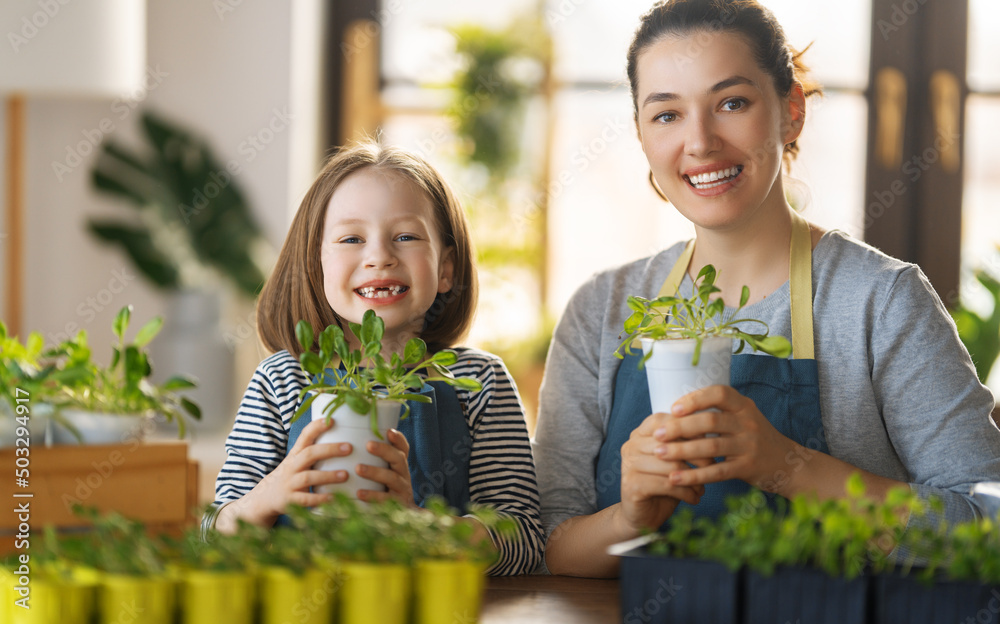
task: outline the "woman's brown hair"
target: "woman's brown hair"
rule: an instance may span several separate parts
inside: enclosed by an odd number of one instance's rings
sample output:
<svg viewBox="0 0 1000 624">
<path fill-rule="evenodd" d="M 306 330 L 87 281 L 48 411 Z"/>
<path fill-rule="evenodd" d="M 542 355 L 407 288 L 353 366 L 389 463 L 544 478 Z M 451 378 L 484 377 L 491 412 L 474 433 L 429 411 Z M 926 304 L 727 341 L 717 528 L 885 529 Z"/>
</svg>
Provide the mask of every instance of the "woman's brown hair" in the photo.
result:
<svg viewBox="0 0 1000 624">
<path fill-rule="evenodd" d="M 295 337 L 295 326 L 300 319 L 308 321 L 317 332 L 334 322 L 347 330 L 341 319 L 328 303 L 323 286 L 323 274 L 320 256 L 325 217 L 331 197 L 342 182 L 353 173 L 366 168 L 392 172 L 407 179 L 431 200 L 443 246 L 452 249 L 454 267 L 452 289 L 446 293 L 439 294 L 425 316 L 424 328 L 420 335 L 432 352 L 454 345 L 465 336 L 472 323 L 478 298 L 478 281 L 465 214 L 458 200 L 438 172 L 422 158 L 399 148 L 382 145 L 372 139 L 344 147 L 328 160 L 302 201 L 291 225 L 273 271 L 258 299 L 256 314 L 259 335 L 264 345 L 271 351 L 287 350 L 296 356 L 302 351 Z"/>
<path fill-rule="evenodd" d="M 634 115 L 638 115 L 637 91 L 638 75 L 638 57 L 647 47 L 665 37 L 684 35 L 699 31 L 718 32 L 733 32 L 743 35 L 750 44 L 759 66 L 772 77 L 776 91 L 780 97 L 787 97 L 796 82 L 801 84 L 806 98 L 823 92 L 821 86 L 808 78 L 808 68 L 801 59 L 805 51 L 797 52 L 788 44 L 783 30 L 771 11 L 754 0 L 670 0 L 656 3 L 641 19 L 628 51 L 627 60 L 627 73 L 630 84 Z M 787 167 L 798 152 L 798 145 L 793 141 L 784 147 L 784 158 Z"/>
</svg>

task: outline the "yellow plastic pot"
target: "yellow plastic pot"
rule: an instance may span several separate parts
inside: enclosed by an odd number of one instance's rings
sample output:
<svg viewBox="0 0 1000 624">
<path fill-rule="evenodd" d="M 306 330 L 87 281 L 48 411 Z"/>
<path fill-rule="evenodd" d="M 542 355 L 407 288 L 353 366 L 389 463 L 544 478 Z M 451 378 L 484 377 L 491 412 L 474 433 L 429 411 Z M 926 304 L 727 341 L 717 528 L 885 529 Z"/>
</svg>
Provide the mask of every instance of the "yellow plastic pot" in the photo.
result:
<svg viewBox="0 0 1000 624">
<path fill-rule="evenodd" d="M 260 570 L 258 590 L 260 599 L 261 624 L 284 624 L 288 622 L 299 624 L 328 624 L 333 621 L 335 599 L 341 582 L 337 572 L 332 569 L 312 568 L 299 575 L 288 569 L 277 567 L 267 567 Z"/>
<path fill-rule="evenodd" d="M 73 572 L 66 570 L 45 570 L 35 568 L 30 575 L 28 585 L 29 594 L 26 609 L 14 602 L 25 597 L 15 590 L 19 583 L 18 577 L 5 570 L 3 596 L 5 604 L 0 608 L 0 612 L 4 617 L 0 621 L 15 624 L 90 624 L 95 604 L 96 577 L 93 573 Z"/>
<path fill-rule="evenodd" d="M 444 560 L 422 560 L 415 563 L 413 583 L 414 599 L 414 624 L 444 624 L 478 622 L 485 582 L 486 565 L 480 562 Z"/>
<path fill-rule="evenodd" d="M 182 624 L 252 624 L 255 606 L 255 578 L 251 573 L 242 571 L 222 572 L 195 570 L 185 570 L 180 575 L 179 598 Z"/>
<path fill-rule="evenodd" d="M 176 584 L 173 578 L 165 576 L 133 576 L 114 574 L 104 574 L 98 589 L 98 611 L 100 624 L 173 624 L 176 601 Z"/>
<path fill-rule="evenodd" d="M 381 564 L 345 562 L 340 564 L 343 577 L 339 603 L 339 624 L 407 624 L 410 606 L 410 567 L 399 564 Z"/>
</svg>

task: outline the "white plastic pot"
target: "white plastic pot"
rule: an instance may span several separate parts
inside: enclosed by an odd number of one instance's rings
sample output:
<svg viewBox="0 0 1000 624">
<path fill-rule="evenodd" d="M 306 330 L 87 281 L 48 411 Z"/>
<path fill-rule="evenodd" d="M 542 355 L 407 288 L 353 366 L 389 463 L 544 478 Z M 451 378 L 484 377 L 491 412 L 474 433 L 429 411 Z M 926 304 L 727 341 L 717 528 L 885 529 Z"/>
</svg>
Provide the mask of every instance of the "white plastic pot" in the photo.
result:
<svg viewBox="0 0 1000 624">
<path fill-rule="evenodd" d="M 128 415 L 100 413 L 74 409 L 62 409 L 58 417 L 70 423 L 80 434 L 81 439 L 77 439 L 71 431 L 56 419 L 52 420 L 52 440 L 54 444 L 72 444 L 95 445 L 127 444 L 144 439 L 153 426 L 152 415 Z"/>
<path fill-rule="evenodd" d="M 379 440 L 373 433 L 369 415 L 357 413 L 346 404 L 340 406 L 332 414 L 334 424 L 330 429 L 319 436 L 316 443 L 350 443 L 354 450 L 349 456 L 324 459 L 313 465 L 316 470 L 343 470 L 348 473 L 346 482 L 316 486 L 314 490 L 323 493 L 342 492 L 357 499 L 357 490 L 362 489 L 377 491 L 386 491 L 382 484 L 357 476 L 356 465 L 363 464 L 379 467 L 389 467 L 386 462 L 368 452 L 366 448 L 367 441 L 386 441 L 387 430 L 397 428 L 402 407 L 397 401 L 378 401 L 377 411 L 378 429 L 383 438 Z M 325 419 L 325 407 L 334 400 L 332 395 L 320 395 L 311 405 L 312 420 Z"/>
<path fill-rule="evenodd" d="M 644 354 L 653 353 L 645 365 L 651 405 L 653 413 L 661 412 L 668 413 L 675 402 L 683 396 L 695 390 L 712 385 L 730 385 L 730 366 L 732 351 L 732 339 L 727 337 L 703 338 L 698 366 L 691 365 L 696 342 L 692 339 L 652 340 L 641 339 Z"/>
</svg>

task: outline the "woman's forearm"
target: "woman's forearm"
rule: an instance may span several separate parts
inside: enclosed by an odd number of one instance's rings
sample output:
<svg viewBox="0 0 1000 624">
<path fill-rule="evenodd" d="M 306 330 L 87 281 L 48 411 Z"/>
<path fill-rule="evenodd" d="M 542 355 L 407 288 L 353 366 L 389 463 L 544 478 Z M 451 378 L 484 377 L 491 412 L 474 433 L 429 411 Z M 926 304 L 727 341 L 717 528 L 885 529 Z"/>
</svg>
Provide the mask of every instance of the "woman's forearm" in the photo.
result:
<svg viewBox="0 0 1000 624">
<path fill-rule="evenodd" d="M 629 527 L 620 514 L 620 502 L 592 515 L 578 516 L 565 521 L 554 530 L 547 541 L 545 555 L 546 566 L 551 574 L 600 578 L 617 577 L 619 572 L 620 558 L 607 554 L 607 548 L 616 543 L 637 537 L 640 532 Z"/>
<path fill-rule="evenodd" d="M 822 500 L 838 498 L 843 498 L 847 495 L 846 484 L 852 473 L 859 472 L 865 485 L 866 497 L 880 501 L 884 500 L 889 490 L 895 487 L 906 487 L 905 483 L 868 472 L 827 454 L 802 447 L 799 456 L 803 461 L 791 463 L 788 472 L 779 471 L 771 484 L 763 483 L 762 487 L 788 498 L 804 494 L 812 494 Z"/>
</svg>

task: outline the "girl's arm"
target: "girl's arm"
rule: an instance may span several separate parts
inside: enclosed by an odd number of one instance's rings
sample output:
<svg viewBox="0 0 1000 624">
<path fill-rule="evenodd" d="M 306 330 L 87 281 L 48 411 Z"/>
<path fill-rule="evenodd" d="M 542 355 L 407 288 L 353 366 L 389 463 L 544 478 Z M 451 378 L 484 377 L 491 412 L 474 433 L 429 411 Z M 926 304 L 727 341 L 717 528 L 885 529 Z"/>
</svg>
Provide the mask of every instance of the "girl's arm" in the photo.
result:
<svg viewBox="0 0 1000 624">
<path fill-rule="evenodd" d="M 519 524 L 519 535 L 512 540 L 490 531 L 490 536 L 499 553 L 499 559 L 487 573 L 494 575 L 531 574 L 540 561 L 544 544 L 541 525 L 535 471 L 520 398 L 513 381 L 501 360 L 489 354 L 468 350 L 461 353 L 459 362 L 450 369 L 457 376 L 474 376 L 483 384 L 483 390 L 459 398 L 467 404 L 466 413 L 472 439 L 472 445 L 469 463 L 470 496 L 472 502 L 491 507 L 500 514 L 513 518 Z"/>
</svg>

